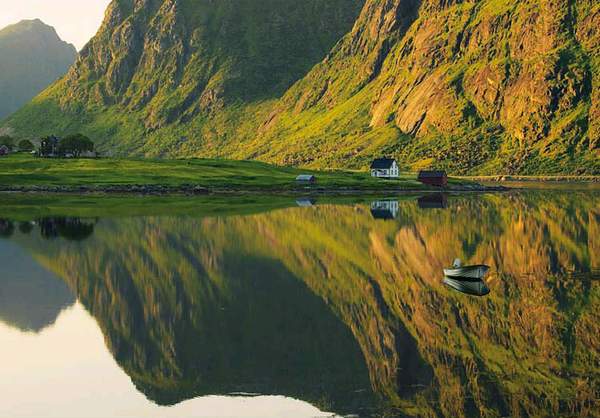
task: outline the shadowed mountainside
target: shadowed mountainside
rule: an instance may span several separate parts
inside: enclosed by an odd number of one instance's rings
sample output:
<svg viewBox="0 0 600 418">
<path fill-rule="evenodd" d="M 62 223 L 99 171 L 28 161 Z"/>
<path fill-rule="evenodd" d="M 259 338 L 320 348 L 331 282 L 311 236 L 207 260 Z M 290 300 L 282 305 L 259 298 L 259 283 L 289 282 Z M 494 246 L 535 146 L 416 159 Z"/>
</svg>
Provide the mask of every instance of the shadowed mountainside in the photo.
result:
<svg viewBox="0 0 600 418">
<path fill-rule="evenodd" d="M 52 273 L 41 267 L 31 259 L 27 252 L 15 244 L 1 240 L 2 236 L 0 233 L 0 265 L 3 269 L 0 273 L 0 321 L 25 332 L 40 332 L 45 328 L 52 325 L 63 309 L 73 305 L 75 299 L 67 285 Z"/>
<path fill-rule="evenodd" d="M 54 29 L 39 20 L 25 20 L 0 30 L 0 120 L 10 115 L 28 102 L 52 83 L 64 75 L 75 60 L 77 52 L 73 46 L 61 40 Z"/>
</svg>

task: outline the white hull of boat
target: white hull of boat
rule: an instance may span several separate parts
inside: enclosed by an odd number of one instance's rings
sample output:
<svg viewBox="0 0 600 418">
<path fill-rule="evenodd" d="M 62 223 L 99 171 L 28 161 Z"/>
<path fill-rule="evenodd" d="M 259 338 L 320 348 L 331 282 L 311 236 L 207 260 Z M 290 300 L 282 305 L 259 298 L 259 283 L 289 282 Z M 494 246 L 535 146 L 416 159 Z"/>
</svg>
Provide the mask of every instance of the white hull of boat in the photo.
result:
<svg viewBox="0 0 600 418">
<path fill-rule="evenodd" d="M 489 267 L 484 265 L 477 265 L 475 266 L 469 266 L 454 268 L 444 269 L 445 276 L 450 277 L 462 278 L 477 279 L 482 279 L 486 275 L 489 270 Z"/>
</svg>

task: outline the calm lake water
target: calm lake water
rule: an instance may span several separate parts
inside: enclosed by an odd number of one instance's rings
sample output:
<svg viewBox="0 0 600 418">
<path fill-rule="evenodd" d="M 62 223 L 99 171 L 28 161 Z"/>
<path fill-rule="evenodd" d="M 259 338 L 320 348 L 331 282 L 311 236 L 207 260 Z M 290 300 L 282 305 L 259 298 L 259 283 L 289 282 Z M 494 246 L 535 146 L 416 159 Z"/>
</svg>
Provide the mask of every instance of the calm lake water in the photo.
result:
<svg viewBox="0 0 600 418">
<path fill-rule="evenodd" d="M 529 191 L 495 194 L 404 196 L 396 199 L 322 200 L 265 199 L 258 203 L 192 201 L 184 210 L 163 203 L 155 212 L 143 200 L 118 211 L 94 204 L 52 206 L 14 197 L 0 204 L 0 417 L 78 417 L 320 417 L 343 416 L 544 417 L 600 417 L 600 190 L 578 191 Z M 441 270 L 458 257 L 468 264 L 488 264 L 492 270 L 482 283 L 449 286 Z"/>
</svg>

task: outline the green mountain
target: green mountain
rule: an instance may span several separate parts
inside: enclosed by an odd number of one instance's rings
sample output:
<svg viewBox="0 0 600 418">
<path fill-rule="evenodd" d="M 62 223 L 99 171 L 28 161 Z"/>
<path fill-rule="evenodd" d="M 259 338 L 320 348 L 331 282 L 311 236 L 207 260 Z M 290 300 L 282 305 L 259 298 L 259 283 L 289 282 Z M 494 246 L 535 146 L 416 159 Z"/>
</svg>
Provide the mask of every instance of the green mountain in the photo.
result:
<svg viewBox="0 0 600 418">
<path fill-rule="evenodd" d="M 547 2 L 543 0 L 335 0 L 203 1 L 179 0 L 149 1 L 116 0 L 111 3 L 104 23 L 69 74 L 4 123 L 24 137 L 81 130 L 97 139 L 101 149 L 108 153 L 154 156 L 201 156 L 256 159 L 301 166 L 365 168 L 374 155 L 395 155 L 407 168 L 442 167 L 457 173 L 600 173 L 600 6 L 593 0 Z"/>
<path fill-rule="evenodd" d="M 361 0 L 268 0 L 257 2 L 253 0 L 150 0 L 142 2 L 130 0 L 114 0 L 109 6 L 99 32 L 81 52 L 80 57 L 68 74 L 8 121 L 8 125 L 25 135 L 42 135 L 52 132 L 62 133 L 80 130 L 101 141 L 101 150 L 108 152 L 156 155 L 208 153 L 217 154 L 221 142 L 235 139 L 227 134 L 248 119 L 250 129 L 258 123 L 263 108 L 274 101 L 324 57 L 333 46 L 350 28 L 360 9 Z"/>
<path fill-rule="evenodd" d="M 270 160 L 327 166 L 340 164 L 348 159 L 357 167 L 365 165 L 374 153 L 393 154 L 413 168 L 432 166 L 449 168 L 453 172 L 516 173 L 600 172 L 600 4 L 594 0 L 570 1 L 516 0 L 443 1 L 437 0 L 369 0 L 354 28 L 321 64 L 285 95 L 266 126 L 268 142 L 259 146 L 259 154 Z"/>
<path fill-rule="evenodd" d="M 25 20 L 0 30 L 0 119 L 2 119 L 20 108 L 55 81 L 66 73 L 69 67 L 74 63 L 77 52 L 73 46 L 61 40 L 54 29 L 39 20 Z"/>
</svg>

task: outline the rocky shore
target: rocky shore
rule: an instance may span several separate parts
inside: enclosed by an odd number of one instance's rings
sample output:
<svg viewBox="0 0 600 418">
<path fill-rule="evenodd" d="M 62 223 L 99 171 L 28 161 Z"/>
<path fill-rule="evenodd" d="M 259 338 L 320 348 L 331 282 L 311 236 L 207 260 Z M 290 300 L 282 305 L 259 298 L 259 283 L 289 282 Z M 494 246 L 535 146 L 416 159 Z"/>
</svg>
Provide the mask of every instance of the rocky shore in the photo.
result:
<svg viewBox="0 0 600 418">
<path fill-rule="evenodd" d="M 233 186 L 229 188 L 209 188 L 192 184 L 175 186 L 165 185 L 105 185 L 83 186 L 10 186 L 0 185 L 0 192 L 11 193 L 69 194 L 106 194 L 129 195 L 176 195 L 239 194 L 282 194 L 303 195 L 307 194 L 322 195 L 380 194 L 385 193 L 412 192 L 491 192 L 506 191 L 511 189 L 501 186 L 489 186 L 477 184 L 453 185 L 446 188 L 425 187 L 419 188 L 398 187 L 381 189 L 373 188 L 338 187 L 334 188 L 330 187 L 308 186 L 304 187 L 288 188 L 241 187 Z"/>
</svg>

